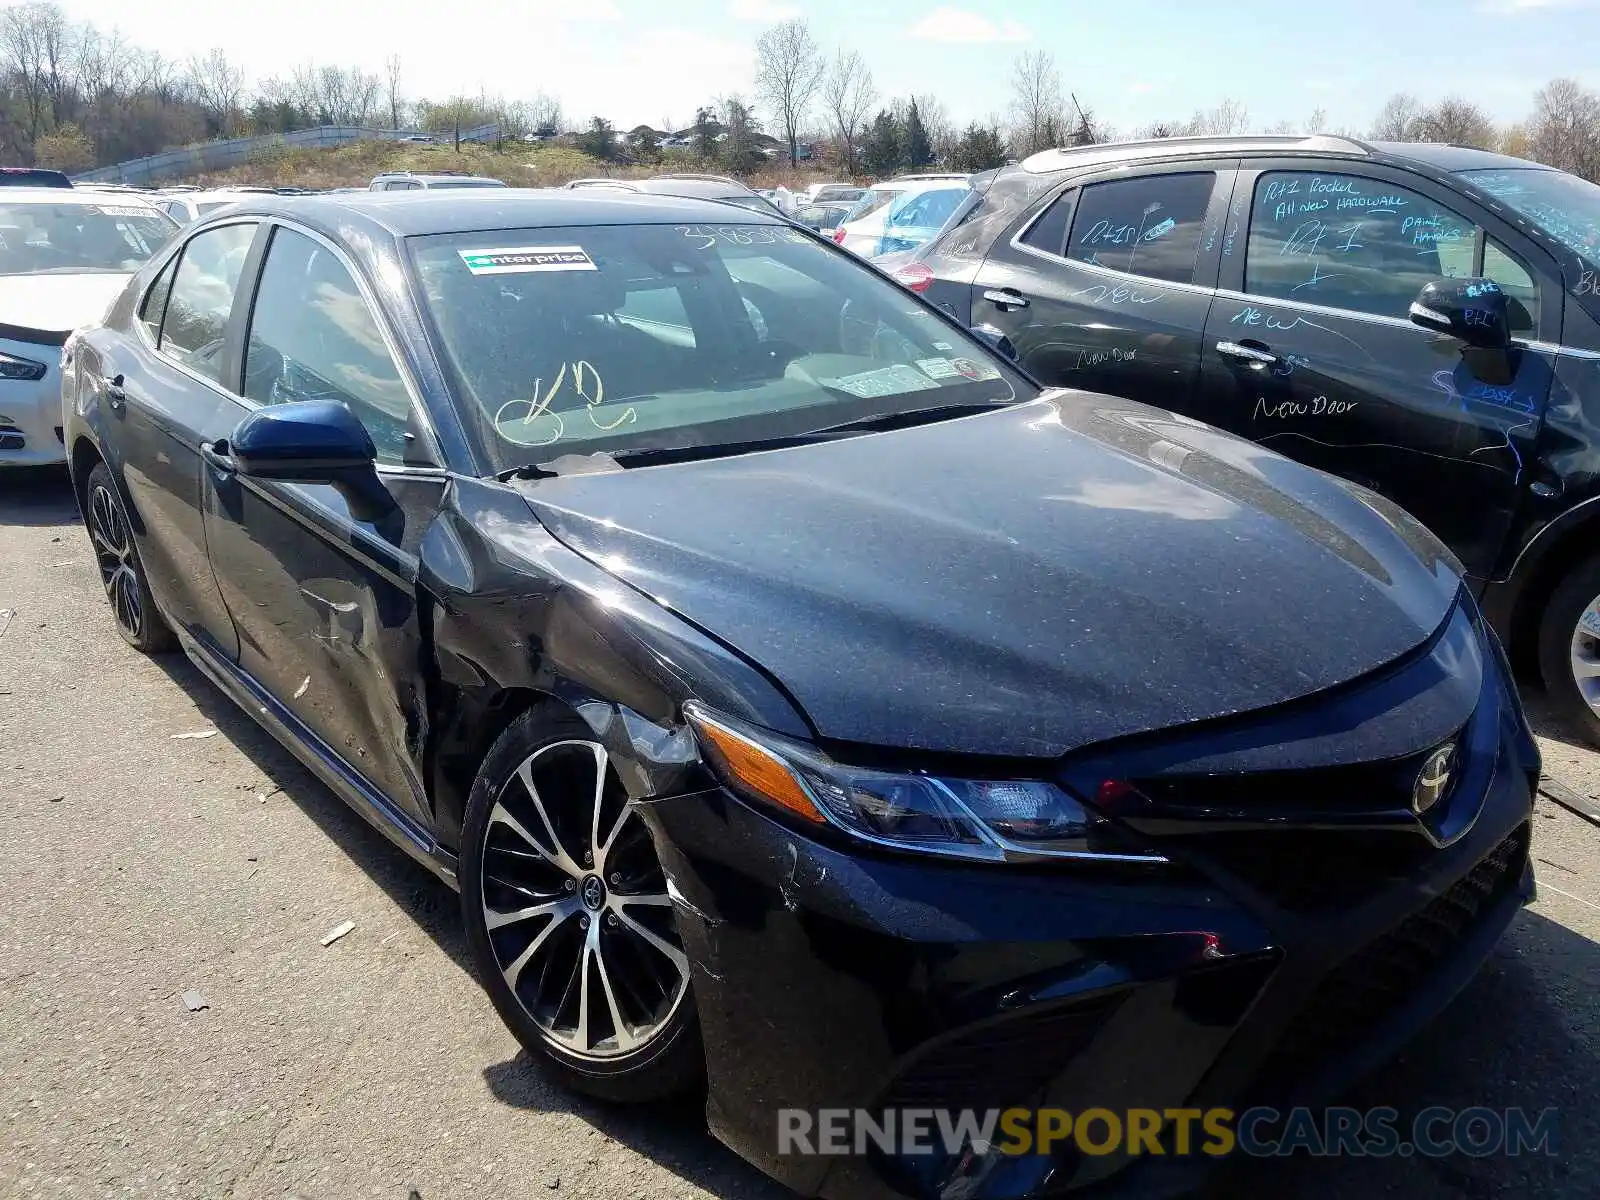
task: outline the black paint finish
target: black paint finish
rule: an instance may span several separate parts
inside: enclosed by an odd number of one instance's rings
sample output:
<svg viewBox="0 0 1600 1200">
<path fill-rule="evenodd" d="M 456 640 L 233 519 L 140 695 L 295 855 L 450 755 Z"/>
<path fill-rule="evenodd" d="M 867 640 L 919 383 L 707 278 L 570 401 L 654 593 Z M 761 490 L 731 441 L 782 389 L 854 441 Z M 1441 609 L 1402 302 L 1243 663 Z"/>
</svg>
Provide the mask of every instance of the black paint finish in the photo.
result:
<svg viewBox="0 0 1600 1200">
<path fill-rule="evenodd" d="M 1514 159 L 1451 147 L 1375 144 L 1322 139 L 1217 139 L 1213 146 L 1161 143 L 1055 152 L 998 175 L 989 192 L 1011 203 L 981 206 L 967 223 L 942 235 L 920 255 L 936 274 L 928 294 L 1008 335 L 1026 368 L 1047 384 L 1094 388 L 1189 414 L 1375 490 L 1420 518 L 1458 556 L 1520 666 L 1529 663 L 1545 601 L 1558 583 L 1600 547 L 1600 301 L 1594 268 L 1456 171 L 1528 167 Z M 1312 271 L 1294 300 L 1253 293 L 1245 277 L 1246 252 L 1259 211 L 1255 183 L 1265 172 L 1356 176 L 1375 194 L 1394 188 L 1482 233 L 1461 245 L 1459 266 L 1478 274 L 1487 240 L 1525 269 L 1540 305 L 1536 323 L 1515 328 L 1509 350 L 1479 349 L 1394 316 L 1367 316 L 1340 307 L 1341 277 Z M 1105 180 L 1215 170 L 1220 179 L 1191 289 L 1090 266 L 1028 243 L 1029 232 L 1083 188 Z M 1288 197 L 1310 210 L 1285 218 L 1290 224 L 1323 218 L 1327 245 L 1360 236 L 1361 200 L 1341 215 L 1342 193 L 1313 196 Z M 1001 310 L 985 297 L 1009 291 L 1031 303 Z"/>
<path fill-rule="evenodd" d="M 1075 392 L 1000 412 L 881 435 L 738 458 L 530 483 L 526 493 L 541 522 L 564 542 L 763 665 L 785 684 L 825 738 L 878 745 L 1009 756 L 1053 756 L 1095 741 L 1280 704 L 1366 673 L 1412 649 L 1435 631 L 1454 598 L 1458 580 L 1441 561 L 1425 567 L 1376 513 L 1336 483 L 1212 430 L 1139 406 Z"/>
<path fill-rule="evenodd" d="M 707 1052 L 709 1118 L 718 1137 L 800 1192 L 846 1198 L 936 1194 L 939 1162 L 777 1157 L 776 1108 L 903 1103 L 941 1087 L 943 1102 L 1171 1107 L 1254 1095 L 1298 1016 L 1334 984 L 1337 964 L 1487 870 L 1493 893 L 1450 952 L 1422 966 L 1403 1003 L 1367 1014 L 1298 1077 L 1309 1091 L 1334 1086 L 1391 1051 L 1471 976 L 1532 886 L 1522 837 L 1539 763 L 1500 654 L 1439 543 L 1393 506 L 1196 421 L 1107 396 L 1061 392 L 980 416 L 727 459 L 510 483 L 483 477 L 416 314 L 398 234 L 471 219 L 486 229 L 526 222 L 531 200 L 486 193 L 460 199 L 262 201 L 262 222 L 296 221 L 342 248 L 363 276 L 423 407 L 412 433 L 418 465 L 377 471 L 369 488 L 252 477 L 223 448 L 250 409 L 236 395 L 247 300 L 234 305 L 220 387 L 175 369 L 140 336 L 132 313 L 155 262 L 97 329 L 74 336 L 66 436 L 75 475 L 103 458 L 126 494 L 159 605 L 204 671 L 408 853 L 454 883 L 465 792 L 493 737 L 530 704 L 559 705 L 588 722 L 655 835 L 675 900 Z M 681 711 L 687 700 L 877 766 L 1045 778 L 1109 807 L 1128 835 L 1170 866 L 975 867 L 889 853 L 755 809 L 724 790 L 702 762 Z M 1148 1187 L 1147 1166 L 1116 1159 L 1024 1159 L 974 1193 L 991 1198 L 1098 1183 Z M 1447 801 L 1422 818 L 1409 811 L 1412 761 L 1454 737 L 1465 769 Z M 1309 914 L 1266 868 L 1282 861 L 1363 899 Z M 640 220 L 636 204 L 561 200 L 558 222 Z M 1371 878 L 1348 838 L 1405 866 Z M 106 404 L 106 380 L 125 376 L 126 414 Z M 1288 839 L 1268 854 L 1241 851 L 1263 835 Z M 1551 422 L 1576 430 L 1582 418 L 1553 404 Z"/>
</svg>

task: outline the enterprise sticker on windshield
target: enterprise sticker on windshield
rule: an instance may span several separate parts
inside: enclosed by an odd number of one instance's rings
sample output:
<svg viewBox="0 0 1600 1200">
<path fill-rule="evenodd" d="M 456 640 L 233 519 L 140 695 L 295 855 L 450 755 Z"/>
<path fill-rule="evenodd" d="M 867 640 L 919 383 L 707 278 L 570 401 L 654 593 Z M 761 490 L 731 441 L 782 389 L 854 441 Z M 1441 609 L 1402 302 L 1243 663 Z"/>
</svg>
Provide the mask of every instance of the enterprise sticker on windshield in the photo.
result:
<svg viewBox="0 0 1600 1200">
<path fill-rule="evenodd" d="M 596 271 L 597 267 L 582 246 L 532 246 L 468 250 L 459 250 L 458 254 L 472 275 L 578 271 Z"/>
</svg>

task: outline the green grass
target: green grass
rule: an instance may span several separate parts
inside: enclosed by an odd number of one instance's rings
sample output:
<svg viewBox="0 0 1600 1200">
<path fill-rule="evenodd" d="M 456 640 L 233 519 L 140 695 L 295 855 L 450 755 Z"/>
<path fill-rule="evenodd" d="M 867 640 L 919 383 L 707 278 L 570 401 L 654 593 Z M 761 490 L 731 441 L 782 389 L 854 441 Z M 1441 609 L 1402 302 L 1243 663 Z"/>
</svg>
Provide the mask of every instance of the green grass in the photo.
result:
<svg viewBox="0 0 1600 1200">
<path fill-rule="evenodd" d="M 510 143 L 499 149 L 491 145 L 463 144 L 458 151 L 453 145 L 362 141 L 336 147 L 285 147 L 262 154 L 238 167 L 199 175 L 191 181 L 207 186 L 252 186 L 325 188 L 367 186 L 376 173 L 406 171 L 418 173 L 458 172 L 497 178 L 513 186 L 536 187 L 557 186 L 575 178 L 604 175 L 621 178 L 644 177 L 664 171 L 706 170 L 722 173 L 716 165 L 704 166 L 689 158 L 669 153 L 668 161 L 654 167 L 606 164 L 572 148 L 561 146 L 533 146 Z M 815 180 L 835 178 L 825 172 L 807 171 L 791 172 L 786 168 L 764 170 L 748 181 L 754 187 L 774 187 L 781 183 L 796 190 Z"/>
</svg>

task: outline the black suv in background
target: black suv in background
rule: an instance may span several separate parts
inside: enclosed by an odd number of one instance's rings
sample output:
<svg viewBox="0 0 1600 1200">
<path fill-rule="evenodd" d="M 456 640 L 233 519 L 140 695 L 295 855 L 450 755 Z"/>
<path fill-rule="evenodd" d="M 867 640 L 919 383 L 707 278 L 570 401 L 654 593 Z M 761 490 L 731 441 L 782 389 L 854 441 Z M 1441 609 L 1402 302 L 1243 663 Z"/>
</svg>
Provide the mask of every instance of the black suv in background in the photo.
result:
<svg viewBox="0 0 1600 1200">
<path fill-rule="evenodd" d="M 1600 187 L 1531 162 L 1454 146 L 1376 143 L 1319 136 L 1180 139 L 1047 151 L 973 183 L 983 198 L 896 276 L 1009 351 L 1044 383 L 1113 393 L 1199 418 L 1381 493 L 1413 512 L 1455 551 L 1524 678 L 1541 677 L 1566 718 L 1600 744 Z"/>
</svg>

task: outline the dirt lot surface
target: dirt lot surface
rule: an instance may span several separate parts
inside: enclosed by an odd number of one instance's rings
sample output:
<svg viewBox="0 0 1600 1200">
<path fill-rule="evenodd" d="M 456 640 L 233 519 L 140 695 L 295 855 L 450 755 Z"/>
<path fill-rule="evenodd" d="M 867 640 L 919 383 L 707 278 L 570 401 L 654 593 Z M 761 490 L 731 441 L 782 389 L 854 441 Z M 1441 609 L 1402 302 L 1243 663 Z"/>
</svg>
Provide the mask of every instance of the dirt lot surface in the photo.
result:
<svg viewBox="0 0 1600 1200">
<path fill-rule="evenodd" d="M 180 656 L 150 661 L 117 639 L 63 473 L 0 477 L 0 1011 L 0 1197 L 299 1197 L 305 1200 L 579 1196 L 780 1198 L 786 1194 L 711 1140 L 697 1111 L 613 1111 L 562 1094 L 522 1057 L 472 977 L 451 893 L 403 856 L 313 779 Z M 1228 1193 L 1294 1198 L 1597 1197 L 1600 1182 L 1600 830 L 1542 800 L 1534 825 L 1540 900 L 1520 917 L 1488 969 L 1409 1052 L 1350 1098 L 1357 1105 L 1561 1108 L 1557 1157 L 1280 1161 L 1246 1167 Z M 1546 736 L 1547 769 L 1584 795 L 1600 794 L 1600 756 Z M 356 929 L 324 949 L 322 936 L 348 920 Z M 193 990 L 208 1006 L 191 1013 L 183 995 Z"/>
</svg>

